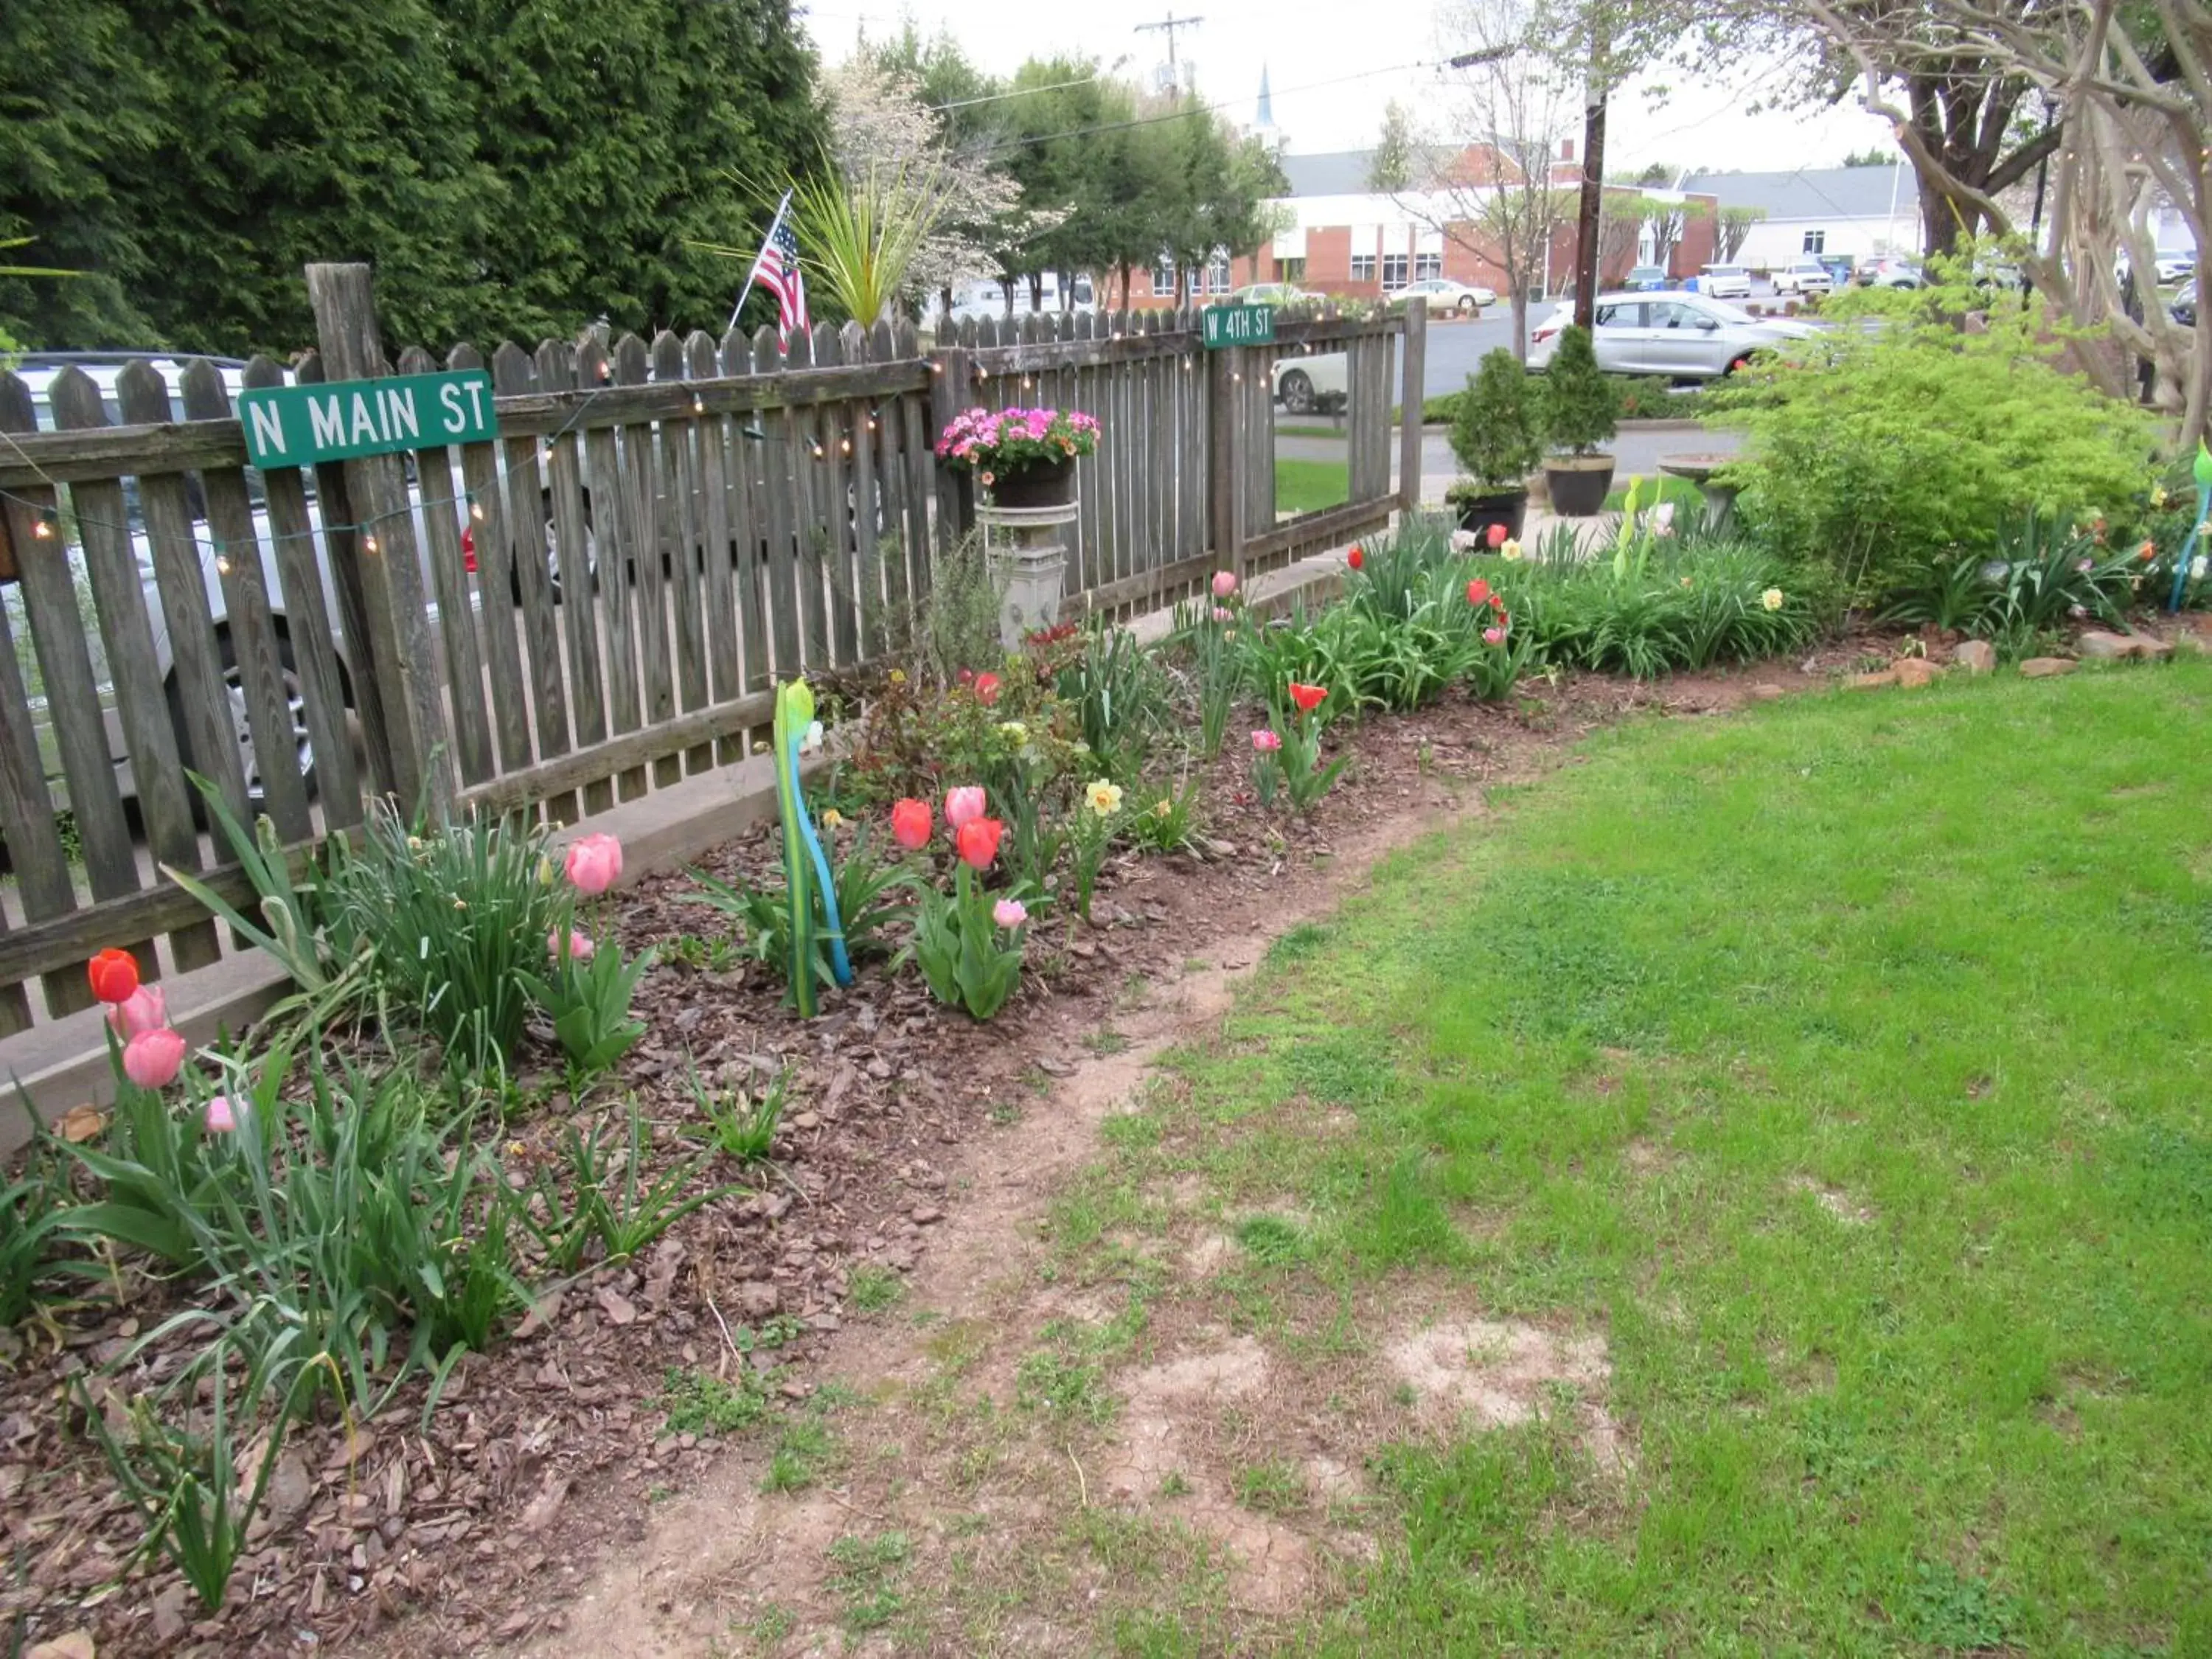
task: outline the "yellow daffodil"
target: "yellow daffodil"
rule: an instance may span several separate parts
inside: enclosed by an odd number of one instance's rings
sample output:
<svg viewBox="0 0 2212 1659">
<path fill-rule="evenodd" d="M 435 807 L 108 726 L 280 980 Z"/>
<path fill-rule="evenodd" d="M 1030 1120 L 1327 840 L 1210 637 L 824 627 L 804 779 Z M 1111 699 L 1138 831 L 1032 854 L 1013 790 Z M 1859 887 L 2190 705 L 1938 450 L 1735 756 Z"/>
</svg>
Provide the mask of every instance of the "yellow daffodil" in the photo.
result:
<svg viewBox="0 0 2212 1659">
<path fill-rule="evenodd" d="M 1786 600 L 1783 592 L 1778 587 L 1770 587 L 1761 594 L 1761 603 L 1764 608 L 1770 612 L 1780 611 Z"/>
<path fill-rule="evenodd" d="M 1498 547 L 1499 557 L 1507 562 L 1520 562 L 1524 556 L 1522 544 L 1517 538 L 1508 538 Z"/>
<path fill-rule="evenodd" d="M 824 809 L 820 818 L 823 828 L 834 830 L 844 827 L 846 820 L 842 813 L 834 808 Z"/>
<path fill-rule="evenodd" d="M 1108 817 L 1119 811 L 1122 804 L 1123 792 L 1121 787 L 1105 779 L 1092 781 L 1085 788 L 1085 799 L 1091 811 L 1099 817 Z"/>
<path fill-rule="evenodd" d="M 1018 746 L 1026 741 L 1028 733 L 1024 724 L 1016 720 L 1000 723 L 998 729 L 1000 734 Z"/>
</svg>

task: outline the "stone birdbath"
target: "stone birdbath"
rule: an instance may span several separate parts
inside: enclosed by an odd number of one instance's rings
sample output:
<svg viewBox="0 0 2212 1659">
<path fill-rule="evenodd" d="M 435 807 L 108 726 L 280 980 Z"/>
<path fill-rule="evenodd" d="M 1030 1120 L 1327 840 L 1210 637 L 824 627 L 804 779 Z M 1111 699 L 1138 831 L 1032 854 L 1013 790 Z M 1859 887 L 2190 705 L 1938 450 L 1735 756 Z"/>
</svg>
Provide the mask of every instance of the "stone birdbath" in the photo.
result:
<svg viewBox="0 0 2212 1659">
<path fill-rule="evenodd" d="M 1680 453 L 1660 456 L 1658 465 L 1661 472 L 1686 478 L 1699 489 L 1705 505 L 1705 527 L 1711 532 L 1724 529 L 1732 520 L 1739 486 L 1721 481 L 1716 477 L 1725 468 L 1742 459 L 1738 455 L 1724 453 Z"/>
</svg>

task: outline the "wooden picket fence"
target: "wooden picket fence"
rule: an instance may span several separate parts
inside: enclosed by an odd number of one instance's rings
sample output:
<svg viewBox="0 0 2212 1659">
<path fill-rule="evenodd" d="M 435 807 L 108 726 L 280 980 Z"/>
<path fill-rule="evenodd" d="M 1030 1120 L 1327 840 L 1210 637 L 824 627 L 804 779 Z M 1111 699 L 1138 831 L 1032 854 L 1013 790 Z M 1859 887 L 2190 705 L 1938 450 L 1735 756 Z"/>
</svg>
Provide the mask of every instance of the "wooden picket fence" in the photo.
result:
<svg viewBox="0 0 2212 1659">
<path fill-rule="evenodd" d="M 1198 592 L 1216 567 L 1256 574 L 1380 525 L 1419 492 L 1417 423 L 1393 489 L 1389 448 L 1394 350 L 1403 343 L 1408 406 L 1419 406 L 1422 325 L 1400 317 L 1284 323 L 1277 347 L 1203 351 L 1195 313 L 1035 316 L 968 325 L 925 353 L 911 325 L 820 327 L 780 349 L 774 332 L 570 342 L 382 355 L 364 266 L 310 266 L 320 343 L 289 370 L 300 383 L 485 367 L 495 389 L 496 439 L 294 471 L 252 470 L 223 373 L 205 362 L 186 364 L 176 388 L 144 362 L 125 368 L 109 392 L 74 368 L 52 379 L 44 419 L 23 377 L 0 374 L 0 580 L 15 586 L 0 614 L 0 829 L 13 881 L 0 886 L 0 1036 L 88 1006 L 82 962 L 102 945 L 133 948 L 149 979 L 210 963 L 227 948 L 214 921 L 156 866 L 191 871 L 237 902 L 248 892 L 184 775 L 205 775 L 241 822 L 264 814 L 290 847 L 356 828 L 374 796 L 432 810 L 527 810 L 572 823 L 744 755 L 767 722 L 778 680 L 860 668 L 898 648 L 941 551 L 973 521 L 969 480 L 935 464 L 934 434 L 962 407 L 1039 404 L 1090 411 L 1104 427 L 1097 454 L 1081 461 L 1063 614 L 1127 616 Z M 1271 362 L 1276 352 L 1346 354 L 1351 500 L 1341 507 L 1275 521 Z M 259 357 L 239 376 L 246 387 L 284 384 L 287 370 Z"/>
</svg>

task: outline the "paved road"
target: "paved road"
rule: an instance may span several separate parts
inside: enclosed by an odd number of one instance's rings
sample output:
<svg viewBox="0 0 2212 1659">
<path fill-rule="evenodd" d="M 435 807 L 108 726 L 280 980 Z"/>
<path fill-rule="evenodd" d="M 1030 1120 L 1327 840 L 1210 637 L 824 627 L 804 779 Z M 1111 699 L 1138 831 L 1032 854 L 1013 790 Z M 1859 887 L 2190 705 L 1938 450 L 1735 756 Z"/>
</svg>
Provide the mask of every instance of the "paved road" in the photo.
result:
<svg viewBox="0 0 2212 1659">
<path fill-rule="evenodd" d="M 1631 428 L 1623 430 L 1607 448 L 1616 458 L 1616 477 L 1624 480 L 1632 474 L 1654 475 L 1662 456 L 1681 453 L 1732 453 L 1741 447 L 1741 434 L 1733 430 L 1693 429 L 1657 430 Z M 1460 470 L 1442 429 L 1431 429 L 1424 434 L 1421 493 L 1425 501 L 1438 501 Z M 1340 439 L 1286 435 L 1277 440 L 1277 455 L 1285 459 L 1340 460 L 1346 458 L 1346 445 Z M 1392 449 L 1394 481 L 1396 475 L 1396 443 L 1394 436 Z"/>
</svg>

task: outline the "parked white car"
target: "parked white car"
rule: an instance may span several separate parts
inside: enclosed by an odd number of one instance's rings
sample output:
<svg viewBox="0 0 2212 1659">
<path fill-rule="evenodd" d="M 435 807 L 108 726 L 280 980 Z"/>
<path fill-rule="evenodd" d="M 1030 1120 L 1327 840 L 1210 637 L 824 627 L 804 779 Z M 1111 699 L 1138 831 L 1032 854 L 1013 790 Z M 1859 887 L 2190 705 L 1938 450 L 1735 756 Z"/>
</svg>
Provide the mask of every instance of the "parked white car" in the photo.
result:
<svg viewBox="0 0 2212 1659">
<path fill-rule="evenodd" d="M 1809 258 L 1795 262 L 1775 271 L 1772 277 L 1773 288 L 1778 294 L 1814 295 L 1824 295 L 1832 293 L 1834 286 L 1833 274 L 1820 262 Z"/>
<path fill-rule="evenodd" d="M 1593 345 L 1599 368 L 1607 373 L 1686 379 L 1721 377 L 1744 365 L 1755 351 L 1776 349 L 1820 332 L 1815 326 L 1793 319 L 1755 318 L 1739 308 L 1698 293 L 1618 293 L 1601 295 L 1594 308 Z M 1562 331 L 1573 321 L 1573 307 L 1564 304 L 1534 329 L 1528 361 L 1532 370 L 1548 368 Z"/>
<path fill-rule="evenodd" d="M 2156 260 L 2157 280 L 2160 286 L 2171 285 L 2191 278 L 2196 273 L 2197 261 L 2194 254 L 2173 253 L 2160 255 Z"/>
<path fill-rule="evenodd" d="M 1273 399 L 1285 412 L 1295 415 L 1343 407 L 1348 399 L 1348 356 L 1344 352 L 1306 356 L 1285 355 L 1276 359 L 1273 374 Z"/>
<path fill-rule="evenodd" d="M 1751 278 L 1747 268 L 1735 264 L 1708 264 L 1700 268 L 1698 292 L 1717 298 L 1748 298 L 1752 291 Z"/>
<path fill-rule="evenodd" d="M 1495 291 L 1485 287 L 1463 283 L 1441 276 L 1413 283 L 1389 296 L 1392 304 L 1422 302 L 1431 314 L 1442 313 L 1472 319 L 1484 308 L 1496 305 L 1498 298 Z"/>
</svg>

